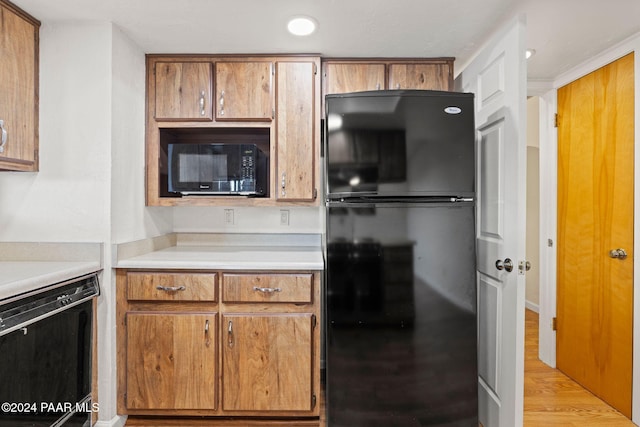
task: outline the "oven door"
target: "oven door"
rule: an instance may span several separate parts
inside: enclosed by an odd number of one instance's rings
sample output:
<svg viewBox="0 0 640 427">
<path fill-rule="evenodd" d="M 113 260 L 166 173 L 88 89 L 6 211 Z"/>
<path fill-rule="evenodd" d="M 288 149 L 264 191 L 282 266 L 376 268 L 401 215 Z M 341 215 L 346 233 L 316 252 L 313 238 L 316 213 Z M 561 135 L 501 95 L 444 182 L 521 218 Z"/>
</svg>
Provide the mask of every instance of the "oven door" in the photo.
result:
<svg viewBox="0 0 640 427">
<path fill-rule="evenodd" d="M 92 274 L 59 283 L 0 301 L 0 427 L 27 427 L 90 426 L 92 410 L 96 410 L 91 401 L 92 377 L 92 340 L 93 304 L 99 293 L 98 274 Z"/>
<path fill-rule="evenodd" d="M 89 418 L 91 406 L 90 400 L 91 386 L 91 357 L 92 301 L 88 301 L 63 311 L 0 337 L 0 401 L 3 405 L 0 411 L 0 426 L 5 427 L 31 426 L 33 427 L 62 425 L 56 422 L 62 418 L 68 418 L 64 426 L 83 426 Z"/>
</svg>

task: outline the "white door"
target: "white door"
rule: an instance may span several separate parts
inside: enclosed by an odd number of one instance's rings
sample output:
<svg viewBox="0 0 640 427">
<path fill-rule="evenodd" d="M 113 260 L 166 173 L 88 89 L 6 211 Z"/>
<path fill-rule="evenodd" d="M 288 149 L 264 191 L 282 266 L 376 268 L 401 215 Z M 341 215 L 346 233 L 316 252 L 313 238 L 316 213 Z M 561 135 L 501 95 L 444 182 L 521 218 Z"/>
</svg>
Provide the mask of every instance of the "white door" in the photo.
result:
<svg viewBox="0 0 640 427">
<path fill-rule="evenodd" d="M 525 18 L 520 16 L 499 33 L 462 72 L 456 79 L 456 90 L 475 93 L 477 140 L 477 214 L 476 241 L 477 247 L 479 362 L 479 420 L 486 427 L 521 427 L 523 420 L 524 337 L 525 271 L 519 264 L 525 260 L 526 154 L 526 93 Z"/>
</svg>

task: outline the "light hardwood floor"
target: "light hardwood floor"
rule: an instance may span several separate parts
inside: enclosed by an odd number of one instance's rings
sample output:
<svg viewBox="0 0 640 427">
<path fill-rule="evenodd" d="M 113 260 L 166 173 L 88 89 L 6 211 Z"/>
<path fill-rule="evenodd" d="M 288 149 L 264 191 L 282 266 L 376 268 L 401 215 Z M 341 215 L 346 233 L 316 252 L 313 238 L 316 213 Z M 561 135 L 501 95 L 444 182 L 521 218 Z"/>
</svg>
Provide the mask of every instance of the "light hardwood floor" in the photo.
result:
<svg viewBox="0 0 640 427">
<path fill-rule="evenodd" d="M 524 415 L 524 427 L 535 427 L 539 426 L 550 427 L 562 426 L 567 427 L 582 427 L 587 426 L 618 427 L 635 426 L 632 422 L 617 411 L 580 386 L 558 370 L 551 368 L 538 359 L 538 314 L 530 310 L 526 310 L 525 349 Z"/>
</svg>

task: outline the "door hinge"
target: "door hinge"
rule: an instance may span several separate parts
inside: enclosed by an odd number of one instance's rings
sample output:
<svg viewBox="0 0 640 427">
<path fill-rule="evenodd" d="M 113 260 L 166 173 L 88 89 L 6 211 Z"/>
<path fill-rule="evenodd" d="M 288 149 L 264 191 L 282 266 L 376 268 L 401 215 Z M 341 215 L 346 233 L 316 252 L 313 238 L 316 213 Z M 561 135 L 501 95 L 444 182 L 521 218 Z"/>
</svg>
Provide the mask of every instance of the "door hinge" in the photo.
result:
<svg viewBox="0 0 640 427">
<path fill-rule="evenodd" d="M 553 241 L 552 239 L 548 239 L 547 242 L 547 246 L 549 247 L 553 247 Z"/>
<path fill-rule="evenodd" d="M 558 113 L 555 113 L 554 122 L 554 127 L 558 128 L 559 124 L 559 118 Z"/>
<path fill-rule="evenodd" d="M 557 331 L 557 317 L 553 317 L 552 320 L 552 329 L 553 331 Z"/>
</svg>

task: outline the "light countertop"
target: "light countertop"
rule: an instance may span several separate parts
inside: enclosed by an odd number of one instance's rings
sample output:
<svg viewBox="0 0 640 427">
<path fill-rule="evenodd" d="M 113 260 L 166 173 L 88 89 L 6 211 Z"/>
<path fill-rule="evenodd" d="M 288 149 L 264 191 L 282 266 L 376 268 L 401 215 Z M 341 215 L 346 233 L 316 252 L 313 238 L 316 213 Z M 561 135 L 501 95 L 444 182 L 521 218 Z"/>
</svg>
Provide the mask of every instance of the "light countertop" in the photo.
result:
<svg viewBox="0 0 640 427">
<path fill-rule="evenodd" d="M 11 297 L 102 270 L 102 260 L 103 246 L 99 243 L 64 243 L 48 242 L 44 243 L 32 242 L 0 242 L 0 301 Z"/>
<path fill-rule="evenodd" d="M 325 267 L 319 238 L 304 236 L 297 237 L 272 235 L 266 236 L 192 235 L 180 234 L 156 246 L 146 244 L 146 249 L 141 251 L 127 251 L 117 247 L 114 262 L 116 268 L 143 269 L 196 269 L 219 270 L 321 270 Z"/>
<path fill-rule="evenodd" d="M 0 263 L 0 301 L 10 297 L 78 277 L 95 272 L 100 270 L 100 263 L 87 261 L 71 261 L 67 262 L 59 261 L 6 261 Z"/>
</svg>

